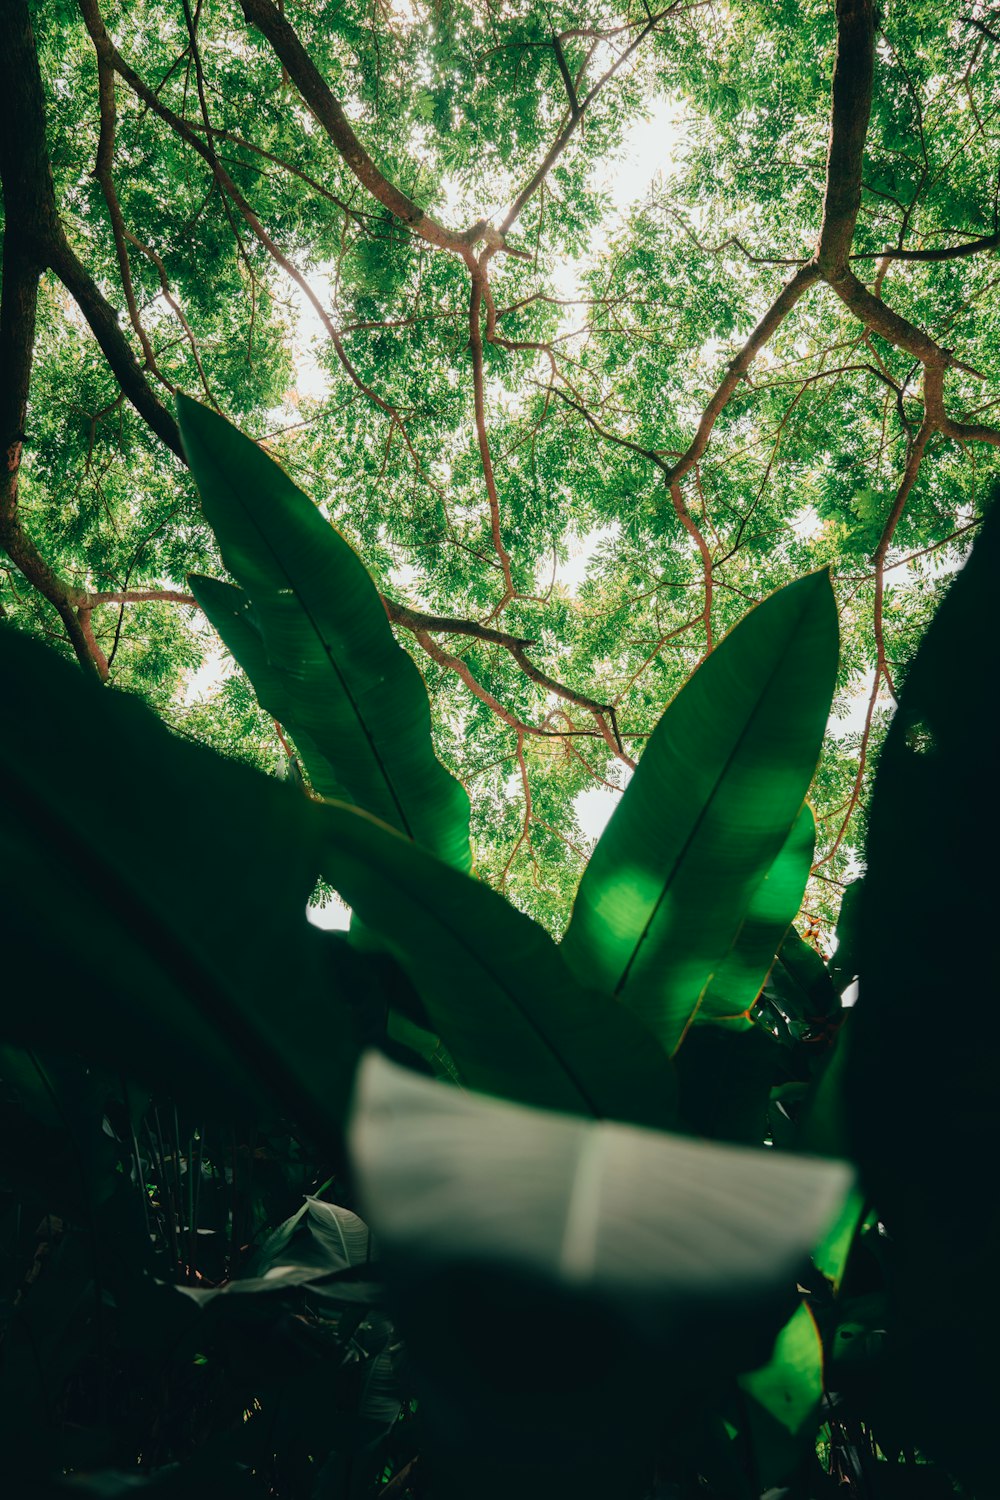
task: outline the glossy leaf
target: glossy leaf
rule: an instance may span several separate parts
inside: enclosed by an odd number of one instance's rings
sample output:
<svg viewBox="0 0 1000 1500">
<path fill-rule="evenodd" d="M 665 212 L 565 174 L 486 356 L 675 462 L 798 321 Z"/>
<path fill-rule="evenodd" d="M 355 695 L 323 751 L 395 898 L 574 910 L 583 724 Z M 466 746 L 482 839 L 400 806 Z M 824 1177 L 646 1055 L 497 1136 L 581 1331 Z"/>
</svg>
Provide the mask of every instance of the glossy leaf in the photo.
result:
<svg viewBox="0 0 1000 1500">
<path fill-rule="evenodd" d="M 395 640 L 375 585 L 355 552 L 276 462 L 222 417 L 184 396 L 177 396 L 179 420 L 188 460 L 226 565 L 250 601 L 238 608 L 230 595 L 229 640 L 235 655 L 249 645 L 244 665 L 265 707 L 280 716 L 294 737 L 303 736 L 303 757 L 325 782 L 329 776 L 356 803 L 458 867 L 470 867 L 468 795 L 433 755 L 426 688 L 413 662 Z M 267 655 L 264 668 L 250 630 L 260 637 Z M 221 621 L 218 593 L 209 603 Z"/>
<path fill-rule="evenodd" d="M 759 884 L 779 854 L 800 811 L 815 768 L 833 692 L 838 646 L 836 610 L 828 575 L 820 571 L 782 589 L 752 611 L 706 659 L 664 713 L 582 879 L 562 949 L 573 971 L 611 992 L 642 1017 L 669 1050 L 677 1047 L 707 986 L 738 935 Z"/>
<path fill-rule="evenodd" d="M 837 1219 L 831 1224 L 823 1240 L 813 1253 L 813 1261 L 816 1267 L 832 1284 L 835 1293 L 840 1290 L 850 1255 L 865 1218 L 866 1208 L 864 1197 L 858 1189 L 854 1187 L 848 1196 Z"/>
<path fill-rule="evenodd" d="M 361 1066 L 349 1145 L 366 1214 L 378 1239 L 410 1352 L 422 1383 L 429 1427 L 451 1469 L 485 1451 L 485 1493 L 544 1494 L 556 1462 L 566 1463 L 566 1492 L 581 1495 L 631 1494 L 626 1468 L 607 1490 L 614 1464 L 641 1453 L 665 1391 L 698 1389 L 766 1359 L 813 1245 L 838 1208 L 852 1177 L 848 1167 L 781 1154 L 722 1146 L 618 1124 L 591 1122 L 470 1095 L 400 1070 L 371 1054 Z"/>
<path fill-rule="evenodd" d="M 663 1125 L 673 1118 L 675 1084 L 670 1061 L 638 1020 L 608 997 L 585 987 L 572 976 L 548 934 L 487 886 L 456 871 L 371 817 L 347 806 L 313 804 L 311 810 L 322 849 L 322 871 L 373 934 L 391 950 L 411 979 L 440 1038 L 466 1084 L 477 1089 L 551 1109 Z"/>
<path fill-rule="evenodd" d="M 7 998 L 1 1027 L 5 1038 L 69 1048 L 182 1095 L 195 1094 L 210 1111 L 246 1108 L 276 1097 L 329 1136 L 335 1135 L 353 1065 L 346 971 L 336 956 L 360 962 L 305 922 L 305 905 L 317 877 L 306 800 L 286 786 L 171 735 L 143 704 L 93 682 L 44 647 L 6 630 L 0 633 L 0 664 L 8 729 L 0 739 L 0 885 L 7 924 Z"/>
<path fill-rule="evenodd" d="M 811 867 L 815 842 L 815 823 L 811 807 L 804 803 L 779 854 L 754 892 L 744 920 L 727 954 L 712 977 L 696 1014 L 696 1023 L 744 1018 L 750 1024 L 749 1013 L 771 969 L 786 933 L 799 911 Z"/>
</svg>

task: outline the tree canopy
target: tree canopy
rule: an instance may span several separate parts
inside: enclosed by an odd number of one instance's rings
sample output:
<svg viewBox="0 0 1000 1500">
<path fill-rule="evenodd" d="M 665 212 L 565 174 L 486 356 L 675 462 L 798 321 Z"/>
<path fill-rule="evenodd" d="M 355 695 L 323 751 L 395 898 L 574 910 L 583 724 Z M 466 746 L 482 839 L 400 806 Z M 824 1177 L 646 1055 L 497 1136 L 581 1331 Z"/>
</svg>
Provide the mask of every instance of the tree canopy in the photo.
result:
<svg viewBox="0 0 1000 1500">
<path fill-rule="evenodd" d="M 193 394 L 262 442 L 359 552 L 429 686 L 438 751 L 470 793 L 477 870 L 558 929 L 589 849 L 575 809 L 581 791 L 621 786 L 667 701 L 734 622 L 779 584 L 829 566 L 841 615 L 840 711 L 812 791 L 819 836 L 807 913 L 828 921 L 859 848 L 867 778 L 896 692 L 942 587 L 983 514 L 1000 443 L 994 254 L 1000 245 L 1000 18 L 992 5 L 935 0 L 780 0 L 502 4 L 484 0 L 178 0 L 9 2 L 0 39 L 0 167 L 3 183 L 3 282 L 0 315 L 0 610 L 23 629 L 58 639 L 88 670 L 144 693 L 177 729 L 266 767 L 294 749 L 237 672 L 223 677 L 206 703 L 184 704 L 184 679 L 215 646 L 186 582 L 190 573 L 222 570 L 177 433 L 174 393 Z M 662 129 L 659 170 L 647 192 L 619 213 L 607 188 L 638 125 L 652 114 Z"/>
</svg>

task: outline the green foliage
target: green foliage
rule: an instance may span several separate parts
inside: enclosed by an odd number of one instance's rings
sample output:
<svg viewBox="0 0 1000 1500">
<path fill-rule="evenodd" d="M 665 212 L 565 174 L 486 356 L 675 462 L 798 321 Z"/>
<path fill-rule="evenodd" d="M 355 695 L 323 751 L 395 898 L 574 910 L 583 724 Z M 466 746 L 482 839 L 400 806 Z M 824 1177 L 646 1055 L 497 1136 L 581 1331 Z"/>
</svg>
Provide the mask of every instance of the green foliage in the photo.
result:
<svg viewBox="0 0 1000 1500">
<path fill-rule="evenodd" d="M 815 1446 L 864 1467 L 888 1495 L 896 1453 L 920 1443 L 978 1484 L 982 1473 L 961 1403 L 869 1398 L 887 1359 L 918 1363 L 930 1327 L 939 1342 L 956 1336 L 945 1311 L 926 1317 L 928 1259 L 952 1233 L 900 1165 L 918 1056 L 883 1110 L 885 1050 L 902 1006 L 938 1006 L 937 943 L 919 949 L 923 988 L 885 943 L 871 903 L 891 899 L 921 915 L 926 825 L 906 822 L 911 806 L 954 798 L 943 836 L 958 871 L 981 824 L 952 756 L 967 764 L 976 662 L 945 674 L 958 639 L 985 638 L 985 602 L 997 528 L 992 518 L 911 671 L 881 769 L 856 950 L 857 896 L 843 915 L 839 961 L 828 967 L 790 925 L 813 844 L 812 814 L 802 803 L 834 678 L 836 636 L 826 578 L 814 574 L 763 603 L 697 670 L 648 744 L 650 772 L 634 776 L 593 862 L 637 932 L 649 921 L 648 902 L 620 895 L 639 858 L 672 848 L 679 820 L 726 829 L 698 777 L 743 821 L 703 848 L 684 900 L 689 930 L 719 934 L 696 965 L 684 930 L 659 942 L 656 966 L 686 1003 L 673 1066 L 660 1031 L 617 1001 L 601 963 L 569 929 L 574 974 L 544 930 L 486 886 L 360 807 L 269 778 L 170 735 L 145 708 L 6 630 L 0 640 L 5 703 L 17 728 L 4 749 L 4 901 L 19 934 L 10 959 L 21 995 L 42 984 L 48 1004 L 7 1008 L 0 1054 L 0 1265 L 8 1287 L 0 1375 L 9 1473 L 42 1475 L 44 1493 L 125 1494 L 130 1468 L 141 1490 L 359 1500 L 419 1473 L 432 1496 L 462 1496 L 475 1467 L 481 1494 L 647 1495 L 657 1467 L 683 1486 L 754 1497 L 776 1484 L 805 1499 L 827 1483 Z M 344 682 L 389 641 L 381 613 L 360 611 L 357 642 L 327 639 L 327 671 Z M 304 905 L 320 874 L 349 901 L 363 924 L 349 942 L 309 928 Z M 801 1151 L 841 1140 L 846 1101 L 853 1148 L 897 1247 L 883 1269 L 882 1221 L 868 1214 L 846 1165 Z M 260 633 L 246 660 L 266 697 L 290 693 L 293 673 Z M 429 721 L 419 701 L 391 744 L 398 765 L 430 755 Z M 849 1049 L 838 1043 L 839 992 L 860 971 L 863 995 Z M 937 1124 L 921 1138 L 935 1171 L 954 1173 L 954 1136 Z M 330 776 L 339 787 L 357 754 L 348 737 L 325 742 Z M 288 481 L 264 458 L 254 496 L 262 514 Z M 296 515 L 276 522 L 271 557 L 294 552 Z M 879 1451 L 863 1458 L 849 1423 L 872 1423 Z M 825 684 L 790 668 L 797 655 L 826 661 Z M 367 1054 L 347 1104 L 358 1046 L 375 1044 L 396 1061 Z M 727 779 L 744 756 L 751 771 L 739 798 Z M 357 780 L 358 799 L 383 797 L 382 781 Z M 55 728 L 67 710 L 80 734 L 72 745 Z M 969 1364 L 981 1331 L 960 1334 Z M 107 1420 L 87 1404 L 96 1379 Z"/>
<path fill-rule="evenodd" d="M 838 712 L 866 697 L 875 663 L 873 553 L 890 513 L 922 405 L 909 353 L 864 330 L 835 296 L 815 292 L 800 302 L 718 416 L 708 450 L 681 490 L 713 553 L 714 601 L 701 613 L 702 561 L 650 457 L 684 451 L 719 380 L 798 259 L 811 255 L 821 219 L 835 13 L 815 0 L 769 6 L 747 0 L 721 14 L 715 5 L 670 7 L 624 68 L 601 91 L 509 234 L 516 256 L 497 254 L 489 265 L 497 323 L 485 336 L 486 408 L 501 531 L 518 593 L 493 623 L 535 643 L 533 662 L 576 692 L 614 704 L 630 760 L 707 645 L 778 584 L 830 565 L 843 622 Z M 465 264 L 431 245 L 362 189 L 238 4 L 195 7 L 198 54 L 220 163 L 283 258 L 276 261 L 195 148 L 117 77 L 113 172 L 138 316 L 153 352 L 154 371 L 132 325 L 107 200 L 93 173 L 100 116 L 94 51 L 75 7 L 32 5 L 57 205 L 68 234 L 164 403 L 175 388 L 215 407 L 270 448 L 363 557 L 383 595 L 430 614 L 486 622 L 502 596 L 474 415 Z M 485 218 L 494 223 L 549 150 L 564 120 L 567 93 L 553 34 L 571 74 L 592 83 L 647 17 L 636 5 L 482 7 L 481 0 L 381 7 L 312 2 L 290 19 L 380 171 L 456 231 Z M 25 528 L 64 578 L 94 591 L 187 591 L 187 575 L 218 573 L 218 552 L 188 478 L 124 398 L 72 301 L 48 271 L 42 283 L 20 504 Z M 893 0 L 884 7 L 855 252 L 857 273 L 871 280 L 882 247 L 921 253 L 990 235 L 1000 77 L 989 23 L 956 3 Z M 437 756 L 470 792 L 475 865 L 553 932 L 564 930 L 591 839 L 578 794 L 618 780 L 625 764 L 566 699 L 574 734 L 529 742 L 522 782 L 511 727 L 402 630 L 428 678 Z M 996 449 L 935 434 L 894 533 L 883 618 L 888 667 L 902 674 L 982 508 Z M 998 365 L 991 254 L 935 262 L 895 259 L 879 274 L 883 299 L 957 352 L 946 378 L 949 411 L 987 422 Z M 176 722 L 185 680 L 205 651 L 206 632 L 183 604 L 153 601 L 97 605 L 92 626 L 114 676 Z M 869 731 L 829 737 L 814 794 L 822 869 L 806 899 L 828 932 L 863 845 L 866 794 L 885 718 L 884 691 Z M 201 141 L 203 120 L 183 7 L 109 0 L 104 17 L 127 62 Z M 485 692 L 532 729 L 568 730 L 545 693 L 501 647 L 460 641 L 458 653 Z M 195 732 L 260 766 L 265 760 L 260 728 L 216 681 Z M 61 629 L 47 602 L 13 567 L 0 580 L 3 611 L 37 635 Z M 640 121 L 651 110 L 656 143 L 628 191 Z M 285 263 L 307 280 L 340 339 L 339 353 Z M 858 777 L 861 794 L 843 830 L 838 817 Z M 566 565 L 584 543 L 583 582 Z"/>
<path fill-rule="evenodd" d="M 24 216 L 24 166 L 3 140 L 0 468 L 0 871 L 7 1002 L 0 1017 L 0 1477 L 13 1495 L 305 1500 L 430 1500 L 571 1495 L 602 1500 L 795 1500 L 992 1495 L 997 1213 L 989 1187 L 997 1126 L 986 940 L 995 903 L 991 676 L 1000 517 L 983 518 L 1000 454 L 995 266 L 1000 34 L 987 5 L 886 0 L 873 23 L 874 94 L 852 183 L 832 177 L 831 80 L 839 32 L 871 9 L 809 0 L 668 5 L 318 0 L 275 9 L 301 49 L 280 59 L 258 20 L 269 5 L 106 0 L 102 43 L 95 2 L 13 0 L 0 33 L 0 127 L 41 121 L 32 187 L 53 190 L 52 210 Z M 860 201 L 843 263 L 874 296 L 860 315 L 839 282 L 816 282 L 743 364 L 740 353 L 852 184 Z M 306 902 L 334 890 L 353 908 L 347 937 L 311 928 Z M 317 79 L 362 143 L 346 150 L 316 102 Z M 582 793 L 617 809 L 595 841 Z M 51 241 L 56 226 L 84 270 L 75 284 Z M 658 159 L 635 150 L 647 112 Z M 73 650 L 107 688 L 58 659 Z M 161 441 L 177 407 L 184 446 Z"/>
</svg>

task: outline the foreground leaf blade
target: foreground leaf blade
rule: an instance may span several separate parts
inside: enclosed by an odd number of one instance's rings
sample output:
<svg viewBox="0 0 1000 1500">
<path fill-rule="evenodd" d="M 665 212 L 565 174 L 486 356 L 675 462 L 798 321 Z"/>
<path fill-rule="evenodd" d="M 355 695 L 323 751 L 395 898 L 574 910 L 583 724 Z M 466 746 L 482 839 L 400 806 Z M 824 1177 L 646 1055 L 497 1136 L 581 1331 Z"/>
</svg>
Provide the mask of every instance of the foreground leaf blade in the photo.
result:
<svg viewBox="0 0 1000 1500">
<path fill-rule="evenodd" d="M 679 1044 L 709 980 L 736 938 L 758 884 L 776 859 L 801 808 L 816 765 L 834 687 L 838 649 L 837 615 L 828 573 L 819 572 L 786 586 L 751 612 L 706 659 L 664 713 L 580 883 L 563 950 L 574 972 L 602 985 L 640 1015 L 670 1051 Z"/>
<path fill-rule="evenodd" d="M 427 692 L 415 665 L 395 640 L 375 585 L 355 552 L 276 462 L 223 418 L 186 397 L 178 396 L 178 414 L 186 453 L 225 564 L 251 601 L 268 660 L 263 671 L 255 648 L 243 663 L 265 707 L 275 702 L 274 681 L 279 679 L 283 721 L 293 736 L 308 739 L 312 765 L 322 756 L 335 783 L 346 789 L 349 799 L 461 869 L 470 867 L 468 796 L 433 754 Z M 238 661 L 240 645 L 235 634 L 231 638 Z"/>
<path fill-rule="evenodd" d="M 843 1092 L 850 1138 L 876 1212 L 891 1237 L 892 1364 L 889 1374 L 913 1442 L 938 1459 L 974 1492 L 995 1487 L 992 1382 L 982 1372 L 993 1369 L 1000 1333 L 997 1299 L 979 1292 L 993 1282 L 1000 1231 L 1000 1206 L 994 1189 L 1000 1110 L 996 1086 L 1000 1055 L 995 1016 L 995 966 L 987 946 L 996 922 L 995 850 L 1000 846 L 1000 815 L 996 793 L 996 666 L 998 642 L 996 591 L 1000 567 L 1000 508 L 994 500 L 964 567 L 952 583 L 906 675 L 897 711 L 882 750 L 872 795 L 858 926 L 859 997 L 852 1013 Z"/>
<path fill-rule="evenodd" d="M 803 1302 L 780 1332 L 767 1365 L 739 1378 L 744 1395 L 744 1409 L 761 1485 L 775 1486 L 786 1480 L 815 1441 L 823 1392 L 823 1346 L 818 1327 L 809 1307 Z"/>
<path fill-rule="evenodd" d="M 672 1393 L 691 1392 L 765 1360 L 793 1300 L 810 1249 L 838 1208 L 852 1177 L 846 1165 L 705 1143 L 617 1124 L 597 1124 L 469 1095 L 407 1073 L 371 1054 L 360 1069 L 349 1143 L 366 1213 L 379 1243 L 424 1397 L 429 1433 L 453 1482 L 449 1493 L 462 1494 L 462 1470 L 477 1452 L 491 1454 L 476 1490 L 489 1496 L 550 1494 L 561 1471 L 566 1493 L 590 1497 L 633 1493 L 625 1458 L 640 1461 Z M 539 1325 L 548 1331 L 545 1347 L 536 1347 Z"/>
</svg>

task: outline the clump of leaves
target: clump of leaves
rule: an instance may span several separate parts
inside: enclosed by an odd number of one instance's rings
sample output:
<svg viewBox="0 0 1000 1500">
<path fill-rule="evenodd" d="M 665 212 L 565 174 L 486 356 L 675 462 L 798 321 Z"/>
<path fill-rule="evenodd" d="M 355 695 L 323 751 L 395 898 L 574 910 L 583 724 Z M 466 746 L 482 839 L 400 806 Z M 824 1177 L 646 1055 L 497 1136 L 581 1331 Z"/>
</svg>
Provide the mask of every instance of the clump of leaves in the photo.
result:
<svg viewBox="0 0 1000 1500">
<path fill-rule="evenodd" d="M 836 959 L 829 966 L 793 929 L 812 855 L 814 826 L 807 802 L 837 673 L 837 618 L 827 574 L 807 574 L 749 612 L 669 703 L 582 881 L 562 945 L 468 871 L 468 801 L 432 753 L 426 694 L 358 557 L 271 459 L 212 412 L 181 399 L 184 444 L 233 583 L 196 579 L 200 600 L 294 748 L 303 775 L 285 784 L 174 736 L 133 700 L 86 680 L 44 648 L 4 630 L 0 660 L 11 731 L 0 744 L 4 905 L 12 924 L 1 1062 L 3 1332 L 0 1381 L 8 1470 L 55 1493 L 257 1495 L 326 1500 L 374 1495 L 483 1496 L 706 1494 L 755 1497 L 776 1484 L 802 1500 L 846 1482 L 880 1496 L 950 1484 L 933 1465 L 895 1462 L 920 1445 L 978 1484 L 986 1465 L 963 1405 L 941 1390 L 933 1410 L 876 1394 L 885 1361 L 913 1358 L 928 1267 L 928 1201 L 900 1153 L 927 1049 L 950 1056 L 971 1088 L 978 1077 L 954 1029 L 923 1030 L 898 1110 L 881 1090 L 906 995 L 936 1015 L 948 948 L 925 913 L 908 958 L 896 968 L 875 915 L 890 890 L 914 914 L 925 899 L 922 820 L 943 804 L 956 902 L 979 828 L 960 767 L 979 708 L 943 671 L 955 630 L 987 647 L 989 561 L 999 545 L 993 517 L 912 670 L 878 783 L 865 894 L 845 907 Z M 355 914 L 348 936 L 317 933 L 304 913 L 318 877 L 340 892 Z M 927 1143 L 937 1182 L 951 1172 L 957 1134 L 935 1126 Z M 860 972 L 863 996 L 847 1048 L 841 994 Z M 929 1326 L 950 1350 L 954 1295 Z M 874 1208 L 854 1190 L 845 1151 L 861 1163 Z M 983 1346 L 980 1324 L 958 1338 L 967 1364 Z M 924 1392 L 943 1384 L 923 1360 Z M 971 1264 L 997 1240 L 988 1225 Z"/>
</svg>

